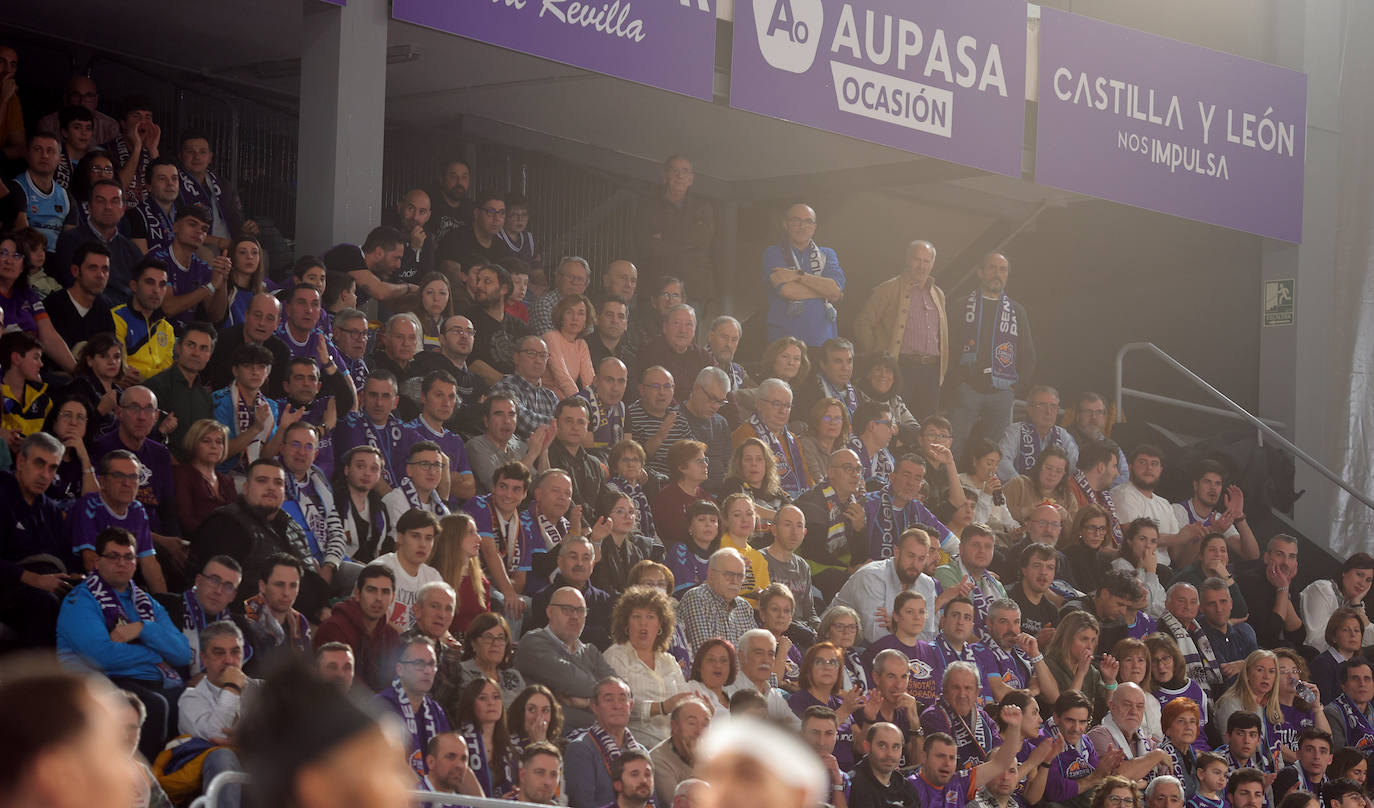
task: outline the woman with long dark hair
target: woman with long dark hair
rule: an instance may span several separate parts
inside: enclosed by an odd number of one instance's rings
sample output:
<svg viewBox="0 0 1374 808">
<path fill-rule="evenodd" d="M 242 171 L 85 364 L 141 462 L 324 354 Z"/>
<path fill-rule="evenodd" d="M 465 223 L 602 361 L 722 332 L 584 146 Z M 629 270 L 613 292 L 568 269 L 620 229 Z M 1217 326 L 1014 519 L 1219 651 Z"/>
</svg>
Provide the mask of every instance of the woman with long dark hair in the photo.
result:
<svg viewBox="0 0 1374 808">
<path fill-rule="evenodd" d="M 470 682 L 463 687 L 455 720 L 456 732 L 465 739 L 468 749 L 468 767 L 476 776 L 485 794 L 498 795 L 506 792 L 514 785 L 516 776 L 516 759 L 508 730 L 501 687 L 492 679 L 480 678 Z"/>
</svg>

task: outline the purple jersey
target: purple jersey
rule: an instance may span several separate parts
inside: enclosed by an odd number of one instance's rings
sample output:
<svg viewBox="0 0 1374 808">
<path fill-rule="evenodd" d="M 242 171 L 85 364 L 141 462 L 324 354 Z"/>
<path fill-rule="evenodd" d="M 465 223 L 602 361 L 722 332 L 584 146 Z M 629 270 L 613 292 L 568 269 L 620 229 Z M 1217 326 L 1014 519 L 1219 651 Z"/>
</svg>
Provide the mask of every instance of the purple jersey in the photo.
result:
<svg viewBox="0 0 1374 808">
<path fill-rule="evenodd" d="M 927 808 L 962 808 L 975 797 L 977 789 L 975 772 L 971 770 L 957 771 L 944 786 L 937 786 L 927 780 L 921 769 L 907 778 L 917 791 L 921 798 L 921 804 Z"/>
<path fill-rule="evenodd" d="M 685 591 L 706 581 L 709 558 L 703 557 L 693 550 L 685 543 L 680 542 L 672 545 L 667 549 L 664 562 L 673 575 L 676 588 L 675 596 L 680 597 Z"/>
<path fill-rule="evenodd" d="M 318 325 L 307 336 L 303 342 L 298 342 L 293 338 L 284 319 L 274 334 L 286 345 L 292 359 L 306 357 L 314 359 L 318 362 L 317 340 L 322 337 L 326 340 L 331 359 L 339 369 L 346 369 L 349 365 L 326 333 Z"/>
<path fill-rule="evenodd" d="M 136 553 L 139 558 L 155 555 L 147 514 L 142 505 L 136 501 L 131 503 L 123 517 L 117 515 L 107 505 L 99 492 L 94 492 L 81 498 L 68 514 L 69 529 L 73 551 L 78 554 L 84 550 L 96 551 L 96 537 L 102 530 L 112 527 L 121 528 L 133 534 L 136 540 Z"/>
<path fill-rule="evenodd" d="M 1095 748 L 1084 736 L 1080 736 L 1076 744 L 1072 745 L 1050 762 L 1050 770 L 1043 798 L 1047 802 L 1064 802 L 1079 796 L 1079 787 L 1077 782 L 1091 775 L 1098 768 L 1098 758 Z"/>
<path fill-rule="evenodd" d="M 1284 720 L 1281 724 L 1274 726 L 1274 738 L 1275 742 L 1294 750 L 1298 749 L 1298 735 L 1302 730 L 1314 726 L 1313 712 L 1303 710 L 1296 706 L 1280 705 Z"/>
<path fill-rule="evenodd" d="M 1183 697 L 1191 700 L 1198 705 L 1201 716 L 1200 726 L 1206 727 L 1209 721 L 1209 699 L 1203 689 L 1196 681 L 1189 679 L 1184 687 L 1176 689 L 1170 689 L 1157 686 L 1151 693 L 1158 700 L 1162 708 L 1175 698 Z M 1211 748 L 1206 739 L 1204 732 L 1199 732 L 1198 737 L 1192 745 L 1193 749 L 1198 752 L 1210 751 Z"/>
<path fill-rule="evenodd" d="M 335 463 L 340 464 L 348 450 L 356 446 L 371 445 L 381 452 L 383 460 L 382 477 L 391 488 L 397 486 L 404 475 L 405 458 L 399 450 L 404 434 L 404 425 L 393 413 L 381 427 L 374 424 L 363 411 L 351 411 L 340 419 L 332 437 L 335 451 Z"/>
<path fill-rule="evenodd" d="M 180 296 L 188 294 L 210 282 L 213 274 L 210 265 L 193 254 L 189 267 L 183 267 L 175 260 L 170 245 L 154 249 L 148 253 L 147 258 L 156 260 L 162 263 L 168 271 L 169 296 Z M 176 324 L 185 324 L 193 319 L 196 306 L 182 313 L 168 319 Z"/>
<path fill-rule="evenodd" d="M 9 333 L 22 331 L 31 334 L 37 334 L 37 321 L 48 317 L 42 302 L 42 296 L 34 288 L 26 288 L 12 296 L 0 295 L 0 308 L 3 312 L 4 332 Z"/>
<path fill-rule="evenodd" d="M 474 519 L 480 537 L 493 539 L 501 556 L 505 560 L 508 575 L 523 571 L 529 571 L 531 567 L 527 562 L 531 555 L 530 543 L 534 536 L 534 523 L 528 511 L 516 510 L 517 525 L 515 529 L 516 535 L 513 548 L 504 532 L 495 528 L 500 521 L 490 494 L 483 494 L 470 499 L 463 505 L 462 510 Z"/>
<path fill-rule="evenodd" d="M 1142 611 L 1137 611 L 1133 622 L 1127 626 L 1127 636 L 1135 639 L 1139 639 L 1156 632 L 1157 628 L 1157 621 L 1152 617 Z"/>
<path fill-rule="evenodd" d="M 993 701 L 990 681 L 995 679 L 1000 681 L 1013 690 L 1029 689 L 1033 675 L 1033 668 L 1019 648 L 1013 646 L 1012 651 L 1004 651 L 993 643 L 986 647 L 991 667 L 979 669 L 983 674 L 984 685 L 982 689 L 985 704 Z"/>
<path fill-rule="evenodd" d="M 175 510 L 175 496 L 171 455 L 166 446 L 150 439 L 145 439 L 140 447 L 133 452 L 141 463 L 137 500 L 145 508 L 149 528 L 153 533 L 167 534 L 162 523 L 161 510 L 164 506 Z M 92 461 L 98 465 L 103 457 L 112 450 L 129 449 L 121 440 L 117 429 L 93 440 L 89 454 Z"/>
</svg>

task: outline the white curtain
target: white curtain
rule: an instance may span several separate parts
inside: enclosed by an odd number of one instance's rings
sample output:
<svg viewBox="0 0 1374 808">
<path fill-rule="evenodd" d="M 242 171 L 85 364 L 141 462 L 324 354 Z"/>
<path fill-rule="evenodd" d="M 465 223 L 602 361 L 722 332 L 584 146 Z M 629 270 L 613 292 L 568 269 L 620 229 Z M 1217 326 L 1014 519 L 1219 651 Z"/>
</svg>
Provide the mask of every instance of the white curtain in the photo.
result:
<svg viewBox="0 0 1374 808">
<path fill-rule="evenodd" d="M 1340 188 L 1340 216 L 1336 239 L 1336 310 L 1331 313 L 1332 351 L 1333 417 L 1338 463 L 1334 468 L 1358 489 L 1374 499 L 1374 91 L 1374 49 L 1361 33 L 1374 31 L 1374 4 L 1363 0 L 1347 0 L 1341 66 L 1339 142 Z M 1374 552 L 1374 511 L 1342 490 L 1338 489 L 1331 527 L 1332 549 L 1339 558 L 1357 551 Z"/>
</svg>

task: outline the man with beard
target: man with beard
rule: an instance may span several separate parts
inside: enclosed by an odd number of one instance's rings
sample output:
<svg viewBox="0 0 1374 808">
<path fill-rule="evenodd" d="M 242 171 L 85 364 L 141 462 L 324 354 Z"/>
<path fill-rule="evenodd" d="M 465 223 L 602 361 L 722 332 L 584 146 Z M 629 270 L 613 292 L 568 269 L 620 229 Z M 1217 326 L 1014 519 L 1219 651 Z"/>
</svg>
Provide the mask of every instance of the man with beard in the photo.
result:
<svg viewBox="0 0 1374 808">
<path fill-rule="evenodd" d="M 1161 496 L 1156 496 L 1154 492 L 1164 469 L 1163 452 L 1158 448 L 1147 444 L 1135 448 L 1130 456 L 1130 478 L 1128 482 L 1114 487 L 1111 491 L 1112 500 L 1116 506 L 1116 514 L 1122 525 L 1144 516 L 1152 519 L 1158 527 L 1159 540 L 1156 552 L 1161 580 L 1165 578 L 1178 566 L 1171 567 L 1171 552 L 1190 553 L 1195 556 L 1201 539 L 1209 531 L 1200 523 L 1192 523 L 1180 527 L 1171 503 Z"/>
<path fill-rule="evenodd" d="M 920 808 L 923 804 L 916 789 L 908 779 L 896 772 L 903 757 L 904 741 L 901 730 L 889 722 L 875 722 L 867 728 L 864 738 L 865 756 L 856 763 L 846 804 L 850 808 Z M 844 799 L 844 790 L 842 785 L 833 792 L 836 799 Z"/>
<path fill-rule="evenodd" d="M 398 631 L 386 620 L 392 611 L 395 595 L 395 574 L 386 566 L 374 563 L 367 566 L 360 572 L 351 598 L 333 606 L 330 617 L 322 622 L 314 634 L 314 642 L 317 652 L 323 652 L 332 642 L 350 647 L 355 659 L 360 691 L 375 693 L 384 689 L 394 676 L 390 662 L 394 657 L 400 641 Z"/>
<path fill-rule="evenodd" d="M 1042 644 L 1037 637 L 1022 630 L 1021 611 L 1015 600 L 1004 598 L 993 601 L 989 606 L 985 645 L 990 652 L 997 668 L 982 671 L 989 699 L 997 703 L 1009 692 L 1023 689 L 1049 703 L 1058 699 L 1059 687 L 1040 650 Z"/>
<path fill-rule="evenodd" d="M 1123 540 L 1122 524 L 1117 515 L 1115 504 L 1109 492 L 1116 474 L 1115 457 L 1115 443 L 1092 441 L 1080 445 L 1077 467 L 1072 471 L 1070 490 L 1079 508 L 1089 503 L 1099 506 L 1107 512 L 1113 546 L 1120 547 Z"/>
<path fill-rule="evenodd" d="M 654 771 L 655 791 L 658 805 L 670 806 L 679 783 L 692 776 L 697 743 L 710 726 L 711 716 L 704 702 L 694 696 L 683 700 L 672 710 L 670 721 L 670 736 L 651 749 L 648 755 Z"/>
<path fill-rule="evenodd" d="M 654 772 L 649 756 L 645 752 L 637 750 L 628 750 L 611 764 L 611 776 L 616 799 L 606 808 L 644 808 L 654 798 Z"/>
<path fill-rule="evenodd" d="M 460 157 L 447 160 L 441 167 L 437 176 L 437 182 L 428 195 L 430 200 L 432 213 L 426 225 L 427 230 L 434 236 L 436 242 L 440 242 L 451 230 L 468 226 L 472 219 L 472 205 L 466 196 L 470 186 L 471 172 L 468 162 Z"/>
<path fill-rule="evenodd" d="M 1192 481 L 1193 495 L 1191 499 L 1172 505 L 1178 525 L 1202 524 L 1206 533 L 1217 532 L 1225 536 L 1230 557 L 1240 559 L 1254 559 L 1259 557 L 1259 546 L 1253 531 L 1249 528 L 1244 509 L 1244 494 L 1237 485 L 1225 486 L 1226 470 L 1219 462 L 1205 458 L 1200 463 Z M 1177 564 L 1181 567 L 1196 560 L 1198 545 L 1177 546 L 1174 552 Z M 1224 488 L 1226 501 L 1224 510 L 1219 508 Z"/>
<path fill-rule="evenodd" d="M 1084 611 L 1094 616 L 1101 625 L 1098 648 L 1111 648 L 1128 634 L 1127 623 L 1131 615 L 1137 613 L 1134 605 L 1144 597 L 1144 589 L 1131 572 L 1110 568 L 1102 576 L 1099 587 L 1091 596 L 1067 602 L 1060 610 L 1061 619 L 1074 611 Z"/>
<path fill-rule="evenodd" d="M 431 218 L 431 198 L 425 191 L 417 188 L 409 190 L 398 202 L 394 210 L 383 215 L 382 224 L 392 227 L 406 237 L 400 268 L 393 277 L 394 282 L 415 283 L 420 276 L 434 269 L 437 241 L 425 228 Z M 469 303 L 455 298 L 456 302 Z"/>
<path fill-rule="evenodd" d="M 260 457 L 248 467 L 245 484 L 238 501 L 218 508 L 210 513 L 197 531 L 193 544 L 192 568 L 202 568 L 206 560 L 222 553 L 238 560 L 244 569 L 244 578 L 263 581 L 271 554 L 283 552 L 296 557 L 306 569 L 301 582 L 299 602 L 303 613 L 313 619 L 327 600 L 329 585 L 319 574 L 319 562 L 311 552 L 304 530 L 283 509 L 286 472 L 277 460 Z"/>
<path fill-rule="evenodd" d="M 899 592 L 910 590 L 923 595 L 927 604 L 936 604 L 936 585 L 933 579 L 924 573 L 928 556 L 931 551 L 931 538 L 923 528 L 909 527 L 898 537 L 892 557 L 869 562 L 855 571 L 834 598 L 833 605 L 843 605 L 854 609 L 859 615 L 864 643 L 869 645 L 890 634 L 888 610 Z M 930 608 L 920 638 L 926 641 L 934 640 L 937 632 L 935 619 L 936 609 Z"/>
<path fill-rule="evenodd" d="M 461 794 L 478 797 L 485 797 L 480 784 L 469 766 L 469 750 L 463 736 L 456 732 L 447 732 L 436 735 L 430 739 L 425 752 L 425 768 L 428 773 L 420 778 L 415 790 L 439 793 Z"/>
<path fill-rule="evenodd" d="M 1095 748 L 1100 760 L 1111 749 L 1119 750 L 1126 758 L 1114 774 L 1133 780 L 1145 778 L 1158 767 L 1173 763 L 1168 751 L 1159 748 L 1142 726 L 1145 714 L 1145 698 L 1155 698 L 1134 682 L 1120 682 L 1109 698 L 1109 711 L 1101 723 L 1090 730 L 1085 737 Z"/>
<path fill-rule="evenodd" d="M 1087 391 L 1080 394 L 1074 409 L 1074 423 L 1067 427 L 1071 437 L 1081 446 L 1090 441 L 1109 442 L 1105 429 L 1108 411 L 1106 399 L 1099 393 Z M 1123 451 L 1118 446 L 1114 448 L 1113 464 L 1115 473 L 1111 486 L 1125 483 L 1129 478 L 1129 464 Z"/>
<path fill-rule="evenodd" d="M 521 752 L 517 787 L 508 793 L 501 795 L 502 799 L 542 805 L 554 805 L 562 780 L 563 755 L 558 747 L 547 741 L 528 743 Z"/>
<path fill-rule="evenodd" d="M 327 271 L 346 273 L 356 282 L 357 305 L 362 306 L 372 299 L 387 301 L 415 294 L 419 289 L 415 284 L 390 281 L 400 269 L 406 239 L 399 231 L 383 225 L 372 229 L 361 247 L 351 244 L 340 244 L 331 248 L 321 257 Z"/>
<path fill-rule="evenodd" d="M 476 332 L 469 363 L 472 370 L 488 384 L 493 385 L 513 369 L 517 344 L 521 338 L 531 333 L 524 322 L 506 312 L 507 298 L 513 293 L 513 283 L 509 272 L 500 265 L 477 262 L 468 267 L 469 275 L 475 275 L 472 307 L 466 312 Z"/>
<path fill-rule="evenodd" d="M 1036 353 L 1028 316 L 1023 306 L 1008 297 L 1005 290 L 1010 267 L 1008 259 L 1000 253 L 988 253 L 978 267 L 979 288 L 973 290 L 962 304 L 956 303 L 955 333 L 951 335 L 951 345 L 959 348 L 958 360 L 945 382 L 952 387 L 952 395 L 946 403 L 950 410 L 954 445 L 962 452 L 972 439 L 981 437 L 996 441 L 1002 438 L 1012 418 L 1013 387 L 1019 380 L 1031 378 L 1036 364 Z"/>
</svg>

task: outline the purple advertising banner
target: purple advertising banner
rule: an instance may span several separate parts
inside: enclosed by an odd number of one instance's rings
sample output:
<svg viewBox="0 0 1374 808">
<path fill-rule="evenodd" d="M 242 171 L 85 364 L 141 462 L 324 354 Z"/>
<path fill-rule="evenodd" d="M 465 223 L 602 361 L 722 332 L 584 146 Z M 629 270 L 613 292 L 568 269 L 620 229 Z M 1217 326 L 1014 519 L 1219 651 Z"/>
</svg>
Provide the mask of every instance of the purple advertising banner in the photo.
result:
<svg viewBox="0 0 1374 808">
<path fill-rule="evenodd" d="M 596 72 L 708 100 L 712 97 L 716 19 L 711 0 L 482 0 L 392 0 L 392 18 L 405 21 Z"/>
<path fill-rule="evenodd" d="M 1025 99 L 1026 3 L 1021 0 L 735 0 L 731 106 L 912 152 L 1016 177 L 1021 177 Z"/>
<path fill-rule="evenodd" d="M 1048 8 L 1042 8 L 1035 182 L 1152 210 L 1292 242 L 1301 241 L 1305 142 L 1307 78 L 1303 73 Z"/>
</svg>

